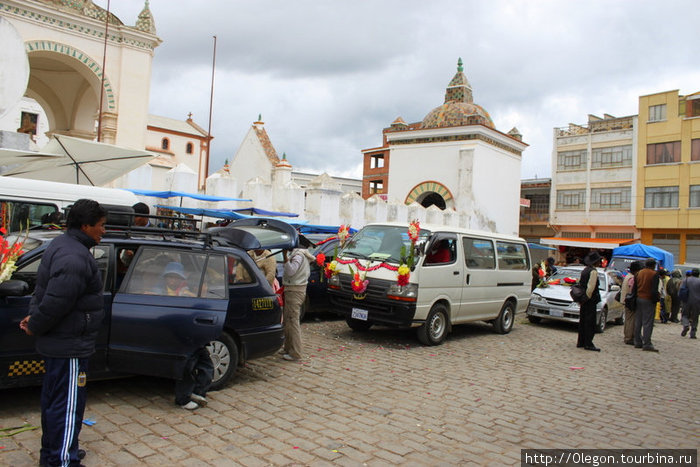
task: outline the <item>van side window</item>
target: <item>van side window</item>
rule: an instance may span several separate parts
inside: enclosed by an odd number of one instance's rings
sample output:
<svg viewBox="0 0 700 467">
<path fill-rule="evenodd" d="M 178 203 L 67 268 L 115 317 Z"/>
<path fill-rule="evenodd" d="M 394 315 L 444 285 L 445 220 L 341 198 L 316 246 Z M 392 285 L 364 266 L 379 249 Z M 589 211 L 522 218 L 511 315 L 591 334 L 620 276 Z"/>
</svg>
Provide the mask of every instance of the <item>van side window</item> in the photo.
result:
<svg viewBox="0 0 700 467">
<path fill-rule="evenodd" d="M 432 243 L 429 250 L 426 254 L 424 265 L 432 265 L 453 263 L 456 258 L 456 238 L 442 238 Z"/>
<path fill-rule="evenodd" d="M 525 245 L 516 243 L 497 241 L 498 263 L 499 269 L 508 270 L 528 270 L 529 267 Z"/>
<path fill-rule="evenodd" d="M 467 267 L 471 269 L 495 269 L 495 253 L 493 243 L 489 240 L 473 238 L 463 237 L 463 243 L 465 254 L 465 262 Z"/>
</svg>

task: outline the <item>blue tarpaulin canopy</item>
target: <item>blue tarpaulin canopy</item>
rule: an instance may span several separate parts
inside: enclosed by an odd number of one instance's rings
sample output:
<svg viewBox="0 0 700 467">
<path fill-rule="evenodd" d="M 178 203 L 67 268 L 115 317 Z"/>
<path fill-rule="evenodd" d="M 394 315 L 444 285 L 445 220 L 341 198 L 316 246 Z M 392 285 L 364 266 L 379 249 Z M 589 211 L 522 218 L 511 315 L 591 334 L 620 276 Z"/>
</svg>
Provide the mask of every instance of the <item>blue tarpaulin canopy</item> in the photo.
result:
<svg viewBox="0 0 700 467">
<path fill-rule="evenodd" d="M 535 249 L 536 250 L 558 250 L 554 247 L 552 247 L 534 243 L 528 243 L 528 245 L 531 250 Z"/>
<path fill-rule="evenodd" d="M 276 217 L 280 216 L 285 217 L 298 217 L 298 214 L 293 213 L 281 212 L 277 212 L 264 210 L 257 208 L 251 207 L 253 208 L 245 208 L 233 209 L 233 211 L 244 214 L 252 215 L 265 216 L 271 216 Z"/>
<path fill-rule="evenodd" d="M 189 208 L 174 206 L 160 205 L 156 205 L 157 208 L 169 209 L 176 212 L 192 215 L 212 217 L 232 220 L 249 218 L 262 217 L 260 216 L 249 215 L 236 212 L 239 210 L 225 209 L 213 209 L 193 208 Z M 269 214 L 264 217 L 289 216 L 290 213 L 278 213 L 270 211 L 263 211 Z M 293 223 L 286 219 L 282 219 L 293 225 L 301 224 L 305 224 L 305 221 L 295 221 Z"/>
<path fill-rule="evenodd" d="M 175 191 L 157 191 L 147 190 L 127 189 L 137 195 L 161 198 L 182 197 L 186 197 L 206 201 L 253 201 L 250 199 L 234 198 L 213 196 L 200 194 Z"/>
<path fill-rule="evenodd" d="M 660 266 L 669 271 L 673 269 L 674 265 L 674 258 L 672 253 L 657 247 L 639 243 L 637 244 L 625 245 L 613 249 L 612 256 L 630 256 L 642 258 L 648 258 L 650 257 L 656 259 Z"/>
</svg>

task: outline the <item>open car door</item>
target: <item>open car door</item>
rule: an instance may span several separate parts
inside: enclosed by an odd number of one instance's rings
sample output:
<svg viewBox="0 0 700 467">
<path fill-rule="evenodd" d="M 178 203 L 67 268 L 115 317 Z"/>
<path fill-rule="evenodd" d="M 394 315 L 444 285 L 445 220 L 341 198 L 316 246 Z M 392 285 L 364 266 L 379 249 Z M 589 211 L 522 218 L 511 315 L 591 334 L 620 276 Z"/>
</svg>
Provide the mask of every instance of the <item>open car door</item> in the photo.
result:
<svg viewBox="0 0 700 467">
<path fill-rule="evenodd" d="M 123 284 L 113 300 L 108 357 L 109 370 L 120 372 L 174 378 L 181 378 L 187 357 L 222 334 L 228 306 L 228 293 L 224 256 L 215 252 L 153 247 L 142 247 L 137 253 L 130 265 Z M 176 284 L 171 283 L 170 279 L 176 279 Z"/>
</svg>

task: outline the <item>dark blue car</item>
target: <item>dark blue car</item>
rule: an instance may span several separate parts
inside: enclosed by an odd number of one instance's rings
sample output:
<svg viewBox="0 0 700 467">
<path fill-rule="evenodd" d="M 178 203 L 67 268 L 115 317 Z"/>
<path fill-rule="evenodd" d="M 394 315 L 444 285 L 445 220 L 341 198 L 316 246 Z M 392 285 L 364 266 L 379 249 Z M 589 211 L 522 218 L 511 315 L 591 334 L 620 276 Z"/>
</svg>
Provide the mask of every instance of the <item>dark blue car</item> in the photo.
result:
<svg viewBox="0 0 700 467">
<path fill-rule="evenodd" d="M 236 368 L 248 360 L 274 354 L 283 344 L 282 312 L 277 296 L 247 253 L 248 248 L 293 248 L 298 240 L 295 230 L 287 225 L 252 220 L 246 232 L 231 230 L 229 234 L 216 235 L 194 232 L 186 233 L 164 229 L 136 229 L 108 231 L 100 244 L 92 249 L 101 271 L 104 284 L 105 317 L 97 342 L 96 352 L 90 362 L 90 378 L 99 379 L 129 374 L 148 375 L 175 379 L 181 377 L 186 356 L 203 345 L 207 345 L 215 367 L 213 389 L 221 388 L 233 377 Z M 11 280 L 0 284 L 0 388 L 40 384 L 44 370 L 42 357 L 35 352 L 34 338 L 19 330 L 19 322 L 26 315 L 41 258 L 46 246 L 62 231 L 32 231 L 24 246 L 26 252 L 19 259 Z M 178 270 L 182 279 L 176 295 L 168 295 L 165 274 L 166 268 Z"/>
</svg>

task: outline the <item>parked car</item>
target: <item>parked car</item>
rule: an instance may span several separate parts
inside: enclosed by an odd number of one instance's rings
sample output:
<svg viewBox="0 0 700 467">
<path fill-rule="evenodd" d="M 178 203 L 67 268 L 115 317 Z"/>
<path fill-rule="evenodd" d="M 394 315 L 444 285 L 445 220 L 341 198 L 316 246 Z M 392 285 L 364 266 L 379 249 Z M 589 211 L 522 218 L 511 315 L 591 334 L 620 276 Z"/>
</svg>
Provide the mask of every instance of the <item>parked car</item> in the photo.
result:
<svg viewBox="0 0 700 467">
<path fill-rule="evenodd" d="M 91 249 L 103 276 L 105 318 L 97 339 L 96 352 L 90 360 L 90 378 L 97 379 L 132 374 L 177 378 L 182 374 L 186 356 L 199 347 L 207 344 L 215 370 L 212 388 L 217 389 L 226 384 L 234 375 L 236 368 L 246 361 L 275 353 L 282 345 L 283 335 L 281 307 L 272 288 L 246 252 L 246 248 L 292 248 L 298 240 L 294 229 L 266 229 L 267 237 L 258 239 L 252 233 L 230 228 L 228 232 L 210 234 L 163 229 L 131 228 L 127 230 L 109 230 L 98 245 Z M 25 253 L 20 257 L 11 280 L 0 284 L 0 387 L 39 385 L 44 371 L 42 357 L 35 352 L 34 339 L 19 329 L 19 322 L 26 315 L 41 258 L 48 244 L 63 232 L 55 231 L 32 231 L 24 244 Z M 194 296 L 169 296 L 163 292 L 165 266 L 174 262 L 180 263 L 184 269 L 188 287 Z M 244 281 L 236 273 L 242 267 L 248 271 Z"/>
<path fill-rule="evenodd" d="M 584 266 L 567 266 L 558 268 L 557 272 L 550 278 L 549 282 L 557 281 L 561 284 L 551 284 L 546 287 L 537 287 L 532 293 L 526 313 L 530 322 L 538 323 L 543 319 L 557 320 L 578 323 L 579 319 L 580 306 L 572 300 L 570 294 L 571 286 L 565 284 L 579 281 Z M 616 270 L 605 270 L 597 268 L 601 301 L 597 306 L 596 325 L 596 331 L 600 333 L 604 331 L 607 322 L 613 321 L 617 324 L 624 324 L 624 306 L 614 298 L 621 287 L 623 276 L 621 272 Z"/>
</svg>

